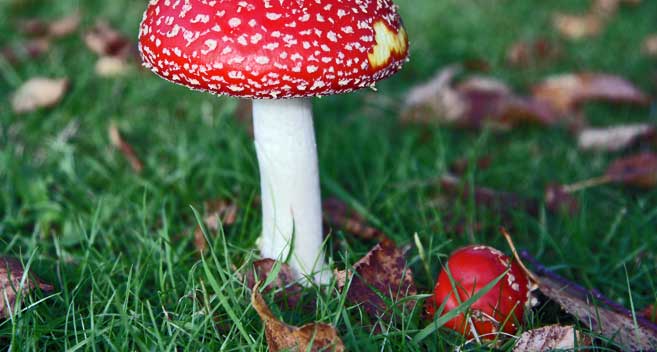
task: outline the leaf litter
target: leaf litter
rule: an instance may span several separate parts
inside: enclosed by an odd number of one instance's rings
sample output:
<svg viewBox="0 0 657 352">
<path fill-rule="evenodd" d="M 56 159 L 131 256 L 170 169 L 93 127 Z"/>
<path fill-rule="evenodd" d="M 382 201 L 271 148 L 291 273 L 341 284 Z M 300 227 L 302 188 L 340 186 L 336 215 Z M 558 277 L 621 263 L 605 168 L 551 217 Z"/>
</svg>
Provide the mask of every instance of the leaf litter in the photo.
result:
<svg viewBox="0 0 657 352">
<path fill-rule="evenodd" d="M 619 76 L 602 73 L 568 73 L 551 76 L 532 87 L 534 98 L 547 104 L 560 115 L 567 116 L 577 113 L 582 104 L 593 101 L 601 101 L 646 106 L 650 104 L 650 97 L 629 81 Z"/>
<path fill-rule="evenodd" d="M 516 343 L 513 350 L 515 352 L 536 352 L 551 351 L 556 349 L 561 350 L 572 350 L 580 347 L 589 345 L 585 338 L 583 338 L 580 332 L 576 330 L 574 326 L 549 325 L 524 332 L 519 338 Z"/>
<path fill-rule="evenodd" d="M 36 111 L 42 108 L 48 108 L 57 105 L 61 100 L 69 87 L 69 80 L 66 78 L 58 78 L 54 79 L 43 77 L 34 77 L 23 83 L 14 93 L 11 98 L 11 104 L 14 112 L 18 114 L 22 114 Z"/>
<path fill-rule="evenodd" d="M 129 60 L 138 56 L 135 43 L 128 37 L 114 28 L 106 21 L 101 19 L 96 21 L 96 24 L 84 34 L 84 41 L 87 47 L 93 52 L 99 56 L 99 58 L 95 66 L 95 70 L 98 75 L 102 77 L 113 77 L 126 74 L 130 69 Z"/>
<path fill-rule="evenodd" d="M 603 336 L 618 343 L 625 348 L 632 350 L 655 350 L 657 346 L 657 326 L 644 317 L 635 314 L 619 304 L 610 300 L 595 289 L 589 290 L 554 273 L 542 265 L 526 251 L 520 255 L 523 259 L 531 264 L 534 268 L 533 272 L 538 278 L 538 287 L 541 293 L 557 303 L 567 312 L 575 317 L 583 324 L 587 326 L 594 332 L 599 333 Z"/>
<path fill-rule="evenodd" d="M 657 130 L 653 124 L 641 123 L 639 124 L 631 124 L 614 126 L 603 128 L 586 128 L 580 131 L 578 135 L 578 147 L 582 150 L 587 150 L 613 152 L 624 150 L 629 148 L 634 145 L 644 141 L 648 142 L 653 145 L 657 144 Z"/>
<path fill-rule="evenodd" d="M 458 127 L 475 129 L 488 126 L 506 129 L 524 123 L 533 123 L 541 125 L 551 125 L 557 122 L 556 117 L 548 104 L 530 97 L 516 95 L 504 82 L 490 77 L 474 76 L 454 85 L 453 80 L 461 70 L 461 66 L 453 65 L 440 70 L 430 81 L 412 88 L 405 98 L 402 114 L 402 121 L 408 123 L 419 123 L 424 124 L 435 123 L 453 125 Z"/>
<path fill-rule="evenodd" d="M 110 123 L 108 130 L 108 134 L 111 145 L 118 149 L 125 158 L 129 163 L 133 171 L 138 174 L 142 172 L 144 167 L 143 164 L 137 155 L 133 147 L 128 143 L 124 139 L 115 123 Z"/>
<path fill-rule="evenodd" d="M 323 323 L 311 323 L 298 327 L 289 325 L 275 317 L 259 291 L 259 284 L 256 284 L 252 289 L 251 303 L 263 322 L 265 327 L 265 334 L 269 350 L 273 352 L 284 351 L 330 351 L 341 352 L 346 349 L 336 330 L 333 326 Z"/>
<path fill-rule="evenodd" d="M 15 258 L 5 257 L 0 257 L 0 319 L 9 318 L 15 307 L 16 299 L 19 294 L 24 295 L 28 294 L 35 289 L 39 289 L 46 292 L 50 292 L 54 289 L 52 285 L 46 283 L 32 273 L 27 273 L 27 278 L 21 287 L 22 276 L 26 275 L 25 270 L 21 262 Z"/>
<path fill-rule="evenodd" d="M 404 252 L 400 249 L 390 240 L 385 240 L 374 246 L 363 258 L 354 263 L 351 268 L 335 272 L 339 291 L 346 291 L 346 300 L 352 304 L 361 306 L 369 317 L 375 320 L 392 316 L 393 311 L 410 313 L 415 308 L 416 300 L 407 300 L 400 305 L 396 305 L 406 297 L 416 295 L 417 291 L 412 272 L 405 259 Z"/>
<path fill-rule="evenodd" d="M 211 231 L 218 231 L 220 225 L 230 226 L 236 222 L 239 211 L 239 208 L 236 201 L 222 198 L 219 198 L 204 202 L 205 212 L 203 218 L 204 225 Z M 207 249 L 207 242 L 202 229 L 200 226 L 196 226 L 194 233 L 194 244 L 197 251 L 201 254 L 205 253 Z"/>
<path fill-rule="evenodd" d="M 621 4 L 638 5 L 642 0 L 593 0 L 587 12 L 580 14 L 573 14 L 557 12 L 553 16 L 553 27 L 565 38 L 576 41 L 600 35 L 616 14 Z"/>
</svg>

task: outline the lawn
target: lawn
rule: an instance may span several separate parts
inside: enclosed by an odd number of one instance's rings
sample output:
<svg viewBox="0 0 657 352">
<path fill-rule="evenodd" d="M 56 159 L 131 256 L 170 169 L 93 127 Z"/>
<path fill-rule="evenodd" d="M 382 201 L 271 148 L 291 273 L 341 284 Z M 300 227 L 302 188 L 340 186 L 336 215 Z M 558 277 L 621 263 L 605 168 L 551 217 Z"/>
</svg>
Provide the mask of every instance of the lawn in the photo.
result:
<svg viewBox="0 0 657 352">
<path fill-rule="evenodd" d="M 257 160 L 249 132 L 235 118 L 238 100 L 195 92 L 169 83 L 144 70 L 119 78 L 100 78 L 93 71 L 97 56 L 86 49 L 79 33 L 57 41 L 45 56 L 13 65 L 0 58 L 0 255 L 21 258 L 45 281 L 56 286 L 53 295 L 34 294 L 26 298 L 20 313 L 0 323 L 0 348 L 10 350 L 267 350 L 262 323 L 250 304 L 250 292 L 236 274 L 258 257 L 255 242 L 259 235 L 260 213 L 250 207 L 259 191 Z M 428 80 L 436 71 L 452 63 L 486 61 L 490 69 L 483 74 L 504 80 L 521 93 L 551 74 L 596 70 L 620 75 L 655 96 L 656 63 L 640 53 L 644 38 L 657 31 L 657 1 L 646 0 L 639 6 L 624 6 L 599 36 L 574 43 L 560 38 L 550 25 L 553 11 L 585 11 L 588 0 L 397 0 L 411 41 L 411 60 L 398 75 L 376 86 L 378 90 L 314 100 L 323 197 L 339 197 L 402 246 L 413 245 L 406 255 L 421 294 L 430 292 L 446 255 L 461 245 L 484 242 L 510 253 L 496 228 L 503 223 L 498 213 L 477 207 L 473 199 L 451 203 L 448 216 L 431 201 L 441 192 L 435 181 L 458 159 L 471 160 L 465 179 L 481 185 L 541 200 L 547 183 L 569 183 L 597 176 L 620 154 L 578 151 L 576 138 L 564 127 L 522 126 L 511 131 L 465 130 L 434 124 L 419 126 L 400 125 L 399 111 L 406 93 L 414 86 Z M 588 288 L 595 288 L 625 306 L 643 307 L 657 300 L 657 191 L 609 185 L 578 192 L 579 210 L 571 215 L 540 210 L 537 216 L 516 208 L 504 224 L 510 228 L 517 246 L 528 250 L 550 269 Z M 335 325 L 348 351 L 452 350 L 465 339 L 441 330 L 418 343 L 411 340 L 428 323 L 421 319 L 421 303 L 413 314 L 394 318 L 385 333 L 375 333 L 361 322 L 359 307 L 346 304 L 335 288 L 307 288 L 306 299 L 318 298 L 312 310 L 271 307 L 275 313 L 294 325 L 318 321 Z M 78 8 L 83 12 L 82 31 L 101 18 L 135 39 L 146 1 L 0 0 L 0 47 L 22 41 L 15 24 L 23 17 L 57 18 Z M 72 87 L 58 106 L 23 115 L 13 114 L 7 98 L 23 82 L 33 76 L 69 77 Z M 235 224 L 209 233 L 211 252 L 200 258 L 194 246 L 195 211 L 202 215 L 205 201 L 220 198 L 232 200 L 241 207 Z M 563 56 L 549 64 L 520 69 L 506 65 L 506 51 L 516 40 L 546 37 L 562 44 Z M 657 120 L 657 109 L 605 104 L 588 104 L 584 111 L 593 126 Z M 341 269 L 359 259 L 374 245 L 334 227 L 328 244 L 332 265 Z M 138 175 L 111 145 L 106 131 L 113 121 L 144 163 L 144 171 Z M 571 319 L 550 309 L 538 309 L 528 314 L 525 329 Z M 412 238 L 416 233 L 427 254 L 422 261 Z M 493 161 L 491 167 L 478 169 L 475 160 L 488 156 Z M 450 230 L 453 219 L 464 222 L 462 234 Z M 481 231 L 473 230 L 479 222 L 485 225 Z"/>
</svg>

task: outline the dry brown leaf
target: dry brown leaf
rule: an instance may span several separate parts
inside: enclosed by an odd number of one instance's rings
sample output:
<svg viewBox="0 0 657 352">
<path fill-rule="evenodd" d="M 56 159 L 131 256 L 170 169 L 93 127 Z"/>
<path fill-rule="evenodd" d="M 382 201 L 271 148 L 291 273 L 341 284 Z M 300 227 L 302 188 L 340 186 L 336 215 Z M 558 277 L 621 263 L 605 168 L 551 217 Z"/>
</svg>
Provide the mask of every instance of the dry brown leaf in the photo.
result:
<svg viewBox="0 0 657 352">
<path fill-rule="evenodd" d="M 273 290 L 276 291 L 274 299 L 276 303 L 285 307 L 297 307 L 302 295 L 303 287 L 299 284 L 291 267 L 287 264 L 281 263 L 276 277 L 269 285 L 263 289 L 263 293 L 267 293 Z M 244 281 L 249 288 L 253 289 L 257 282 L 265 282 L 274 269 L 278 261 L 268 258 L 255 261 L 244 277 Z"/>
<path fill-rule="evenodd" d="M 453 87 L 452 80 L 459 71 L 459 66 L 449 66 L 437 74 L 431 81 L 413 88 L 407 96 L 404 105 L 402 116 L 403 122 L 424 123 L 430 123 L 434 122 L 450 124 L 466 128 L 479 128 L 485 125 L 506 128 L 522 123 L 528 122 L 549 125 L 557 122 L 554 114 L 549 105 L 531 98 L 516 96 L 506 84 L 498 80 L 486 77 L 472 77 Z"/>
<path fill-rule="evenodd" d="M 657 129 L 652 124 L 630 124 L 604 128 L 591 128 L 585 129 L 579 132 L 578 141 L 579 148 L 583 150 L 612 151 L 619 151 L 627 148 L 641 140 L 653 140 L 657 139 Z"/>
<path fill-rule="evenodd" d="M 130 70 L 131 66 L 127 62 L 126 60 L 118 57 L 107 56 L 103 56 L 98 59 L 95 66 L 95 71 L 98 76 L 103 77 L 114 77 L 126 75 Z"/>
<path fill-rule="evenodd" d="M 604 101 L 642 105 L 650 104 L 650 98 L 630 82 L 620 77 L 607 74 L 586 73 L 564 74 L 550 77 L 532 88 L 535 98 L 550 105 L 558 114 L 569 115 L 574 113 L 580 104 L 590 101 Z"/>
<path fill-rule="evenodd" d="M 554 15 L 553 20 L 553 25 L 558 32 L 568 39 L 579 40 L 584 38 L 597 36 L 601 31 L 605 24 L 605 19 L 591 13 L 582 15 L 575 15 L 559 13 Z"/>
<path fill-rule="evenodd" d="M 239 209 L 237 205 L 234 201 L 223 199 L 217 199 L 205 202 L 205 213 L 203 219 L 205 226 L 212 231 L 217 231 L 219 228 L 219 224 L 227 226 L 234 224 L 236 220 Z M 207 249 L 207 243 L 201 227 L 197 226 L 194 232 L 194 243 L 197 250 L 202 255 Z"/>
<path fill-rule="evenodd" d="M 602 335 L 620 344 L 625 349 L 636 351 L 657 350 L 657 326 L 646 319 L 638 316 L 634 317 L 630 311 L 616 303 L 611 301 L 595 290 L 588 290 L 553 273 L 539 263 L 527 253 L 523 252 L 522 256 L 525 261 L 531 263 L 534 268 L 534 272 L 538 277 L 539 290 L 546 296 L 560 305 L 565 311 L 574 316 L 593 331 Z"/>
<path fill-rule="evenodd" d="M 44 39 L 53 38 L 60 38 L 71 34 L 77 30 L 81 21 L 81 16 L 78 11 L 74 11 L 73 13 L 58 19 L 51 21 L 47 21 L 39 18 L 24 20 L 19 23 L 19 31 L 28 36 L 44 38 Z"/>
<path fill-rule="evenodd" d="M 591 4 L 590 8 L 587 13 L 577 15 L 558 13 L 553 16 L 553 25 L 558 32 L 568 39 L 577 40 L 589 37 L 597 36 L 605 27 L 610 19 L 615 16 L 621 3 L 625 3 L 634 5 L 638 4 L 641 0 L 594 0 Z"/>
<path fill-rule="evenodd" d="M 114 29 L 105 21 L 100 20 L 96 22 L 95 26 L 86 33 L 84 37 L 84 40 L 88 48 L 93 52 L 102 57 L 108 56 L 127 59 L 134 54 L 134 44 L 128 37 Z"/>
<path fill-rule="evenodd" d="M 406 97 L 402 117 L 403 121 L 407 122 L 424 123 L 429 123 L 437 119 L 441 122 L 445 122 L 449 123 L 458 120 L 465 112 L 466 108 L 465 103 L 451 85 L 454 78 L 461 70 L 460 66 L 452 65 L 441 70 L 429 81 L 412 88 Z"/>
<path fill-rule="evenodd" d="M 36 111 L 40 108 L 51 107 L 57 104 L 61 100 L 69 86 L 69 82 L 67 78 L 56 79 L 52 79 L 40 77 L 35 77 L 24 83 L 12 96 L 11 102 L 14 112 L 18 114 Z"/>
<path fill-rule="evenodd" d="M 550 184 L 546 187 L 545 194 L 545 201 L 547 209 L 554 213 L 563 212 L 573 216 L 579 211 L 579 203 L 577 199 L 561 185 L 557 184 Z"/>
<path fill-rule="evenodd" d="M 203 220 L 205 225 L 210 229 L 215 231 L 219 229 L 219 222 L 223 225 L 231 225 L 235 223 L 239 209 L 236 203 L 232 200 L 220 199 L 205 202 L 206 213 Z"/>
<path fill-rule="evenodd" d="M 111 144 L 119 150 L 123 156 L 127 159 L 131 166 L 134 172 L 139 173 L 143 170 L 143 165 L 131 145 L 126 142 L 121 135 L 117 127 L 114 123 L 110 123 L 108 130 L 108 133 Z"/>
<path fill-rule="evenodd" d="M 56 20 L 52 22 L 48 25 L 48 36 L 54 38 L 59 38 L 64 37 L 73 33 L 77 30 L 80 24 L 81 20 L 81 16 L 79 11 L 75 11 L 69 15 Z"/>
<path fill-rule="evenodd" d="M 534 67 L 540 64 L 556 60 L 561 54 L 561 50 L 552 42 L 544 38 L 541 38 L 530 41 L 520 41 L 513 44 L 508 50 L 506 60 L 509 65 L 515 67 Z"/>
<path fill-rule="evenodd" d="M 471 166 L 470 163 L 470 159 L 466 158 L 461 158 L 456 160 L 449 165 L 449 171 L 454 175 L 459 177 L 465 175 L 468 170 Z M 493 163 L 493 159 L 490 155 L 486 155 L 479 158 L 474 162 L 472 166 L 481 171 L 489 169 Z"/>
<path fill-rule="evenodd" d="M 362 239 L 369 240 L 376 240 L 380 241 L 388 237 L 383 232 L 375 228 L 368 225 L 366 220 L 359 214 L 348 207 L 348 205 L 336 198 L 328 198 L 323 203 L 322 207 L 324 220 L 326 225 L 340 228 L 347 232 L 351 233 Z"/>
<path fill-rule="evenodd" d="M 21 286 L 21 281 L 24 274 L 24 267 L 17 259 L 5 257 L 0 257 L 0 320 L 10 316 L 11 312 L 14 308 L 17 295 Z M 45 283 L 40 279 L 34 275 L 29 275 L 26 280 L 22 289 L 22 294 L 26 294 L 38 287 L 41 290 L 48 292 L 53 290 L 53 286 Z"/>
<path fill-rule="evenodd" d="M 657 308 L 655 305 L 651 305 L 647 307 L 640 313 L 646 318 L 654 323 L 657 323 Z"/>
<path fill-rule="evenodd" d="M 9 63 L 14 64 L 23 61 L 36 58 L 46 53 L 50 48 L 50 42 L 45 39 L 34 39 L 5 47 L 0 50 L 0 57 L 8 61 Z"/>
<path fill-rule="evenodd" d="M 451 175 L 447 175 L 440 178 L 440 190 L 442 195 L 452 198 L 457 198 L 466 200 L 473 196 L 475 204 L 481 207 L 499 212 L 502 217 L 511 217 L 514 211 L 524 211 L 532 215 L 538 214 L 539 204 L 537 201 L 523 197 L 515 193 L 499 191 L 484 187 L 471 187 L 465 182 L 457 177 Z"/>
<path fill-rule="evenodd" d="M 580 333 L 575 330 L 574 326 L 569 326 L 551 325 L 524 332 L 517 341 L 513 350 L 515 352 L 536 352 L 551 351 L 555 349 L 564 350 L 573 350 L 578 346 L 587 345 L 583 340 Z"/>
<path fill-rule="evenodd" d="M 276 318 L 273 314 L 264 300 L 258 289 L 260 285 L 255 285 L 252 291 L 251 302 L 254 308 L 264 323 L 267 342 L 270 352 L 287 351 L 328 351 L 341 352 L 345 350 L 344 344 L 338 335 L 336 330 L 332 325 L 321 323 L 312 323 L 297 327 L 289 325 Z"/>
<path fill-rule="evenodd" d="M 604 175 L 609 178 L 611 182 L 616 182 L 640 188 L 652 188 L 657 186 L 657 154 L 647 152 L 622 158 L 615 161 L 609 166 Z"/>
<path fill-rule="evenodd" d="M 651 57 L 657 58 L 657 34 L 653 34 L 644 40 L 643 45 L 643 52 L 647 55 Z"/>
<path fill-rule="evenodd" d="M 353 265 L 351 269 L 337 272 L 336 277 L 339 289 L 343 290 L 348 283 L 346 298 L 350 303 L 360 305 L 372 319 L 390 316 L 392 307 L 387 304 L 390 300 L 394 304 L 405 297 L 415 295 L 417 291 L 411 270 L 407 266 L 403 251 L 398 248 L 390 240 L 385 240 L 373 247 L 366 255 Z M 417 303 L 413 300 L 408 300 L 402 305 L 406 312 L 411 312 Z"/>
</svg>

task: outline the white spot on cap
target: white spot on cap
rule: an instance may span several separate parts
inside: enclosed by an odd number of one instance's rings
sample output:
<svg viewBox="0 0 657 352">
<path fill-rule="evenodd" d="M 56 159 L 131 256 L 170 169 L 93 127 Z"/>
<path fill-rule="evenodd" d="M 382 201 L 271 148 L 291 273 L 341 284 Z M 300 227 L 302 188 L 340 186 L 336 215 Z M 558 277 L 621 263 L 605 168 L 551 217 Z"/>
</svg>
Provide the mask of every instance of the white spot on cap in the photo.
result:
<svg viewBox="0 0 657 352">
<path fill-rule="evenodd" d="M 204 44 L 207 46 L 207 49 L 201 50 L 202 55 L 206 55 L 210 52 L 214 51 L 217 47 L 217 41 L 212 39 L 207 39 Z"/>
<path fill-rule="evenodd" d="M 259 56 L 254 60 L 259 64 L 264 65 L 269 63 L 269 58 L 265 56 Z"/>
<path fill-rule="evenodd" d="M 232 28 L 238 27 L 241 24 L 241 20 L 238 18 L 237 18 L 234 17 L 229 20 L 229 26 Z"/>
<path fill-rule="evenodd" d="M 269 13 L 266 14 L 266 17 L 270 20 L 277 20 L 282 17 L 282 14 L 274 13 L 269 12 Z"/>
</svg>

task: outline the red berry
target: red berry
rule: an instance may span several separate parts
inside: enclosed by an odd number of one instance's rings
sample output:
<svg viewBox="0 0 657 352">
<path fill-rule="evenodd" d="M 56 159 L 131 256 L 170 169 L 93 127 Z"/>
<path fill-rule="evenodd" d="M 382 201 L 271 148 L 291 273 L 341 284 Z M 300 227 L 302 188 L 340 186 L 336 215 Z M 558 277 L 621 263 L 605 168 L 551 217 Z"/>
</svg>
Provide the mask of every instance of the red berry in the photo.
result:
<svg viewBox="0 0 657 352">
<path fill-rule="evenodd" d="M 492 334 L 499 332 L 514 334 L 522 321 L 525 307 L 529 294 L 529 279 L 519 265 L 497 249 L 487 246 L 475 245 L 459 249 L 450 256 L 447 263 L 454 284 L 459 294 L 457 299 L 453 289 L 452 283 L 445 267 L 441 272 L 434 290 L 435 307 L 440 307 L 446 301 L 442 315 L 456 308 L 480 290 L 510 269 L 496 285 L 478 300 L 472 304 L 466 314 L 461 313 L 444 325 L 460 333 L 469 338 L 473 337 L 473 330 L 479 337 L 493 339 Z M 428 307 L 427 312 L 433 316 L 434 307 Z"/>
</svg>

